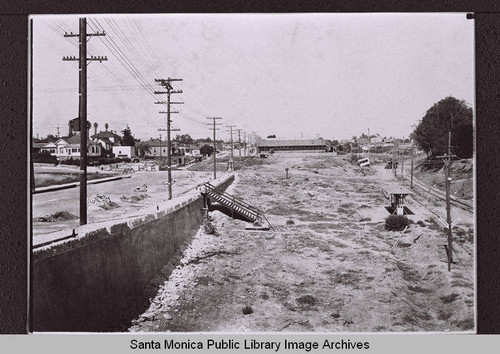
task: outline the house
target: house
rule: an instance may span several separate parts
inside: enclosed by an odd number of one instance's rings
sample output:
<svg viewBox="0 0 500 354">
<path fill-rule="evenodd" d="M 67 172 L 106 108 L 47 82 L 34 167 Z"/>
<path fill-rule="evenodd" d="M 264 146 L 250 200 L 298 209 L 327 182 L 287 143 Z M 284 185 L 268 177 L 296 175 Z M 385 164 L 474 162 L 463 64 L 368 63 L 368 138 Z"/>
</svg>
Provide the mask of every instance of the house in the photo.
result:
<svg viewBox="0 0 500 354">
<path fill-rule="evenodd" d="M 97 128 L 95 125 L 95 133 L 91 137 L 94 142 L 100 144 L 102 153 L 104 155 L 108 155 L 114 152 L 112 147 L 121 145 L 121 136 L 112 131 L 107 131 L 109 130 L 103 131 L 97 133 Z"/>
<path fill-rule="evenodd" d="M 145 157 L 156 158 L 167 158 L 168 152 L 168 146 L 167 141 L 156 139 L 151 139 L 143 144 L 149 147 L 149 151 L 145 151 Z M 176 142 L 172 142 L 172 146 L 171 155 L 172 165 L 185 165 L 185 154 L 186 152 L 184 147 L 180 146 Z"/>
<path fill-rule="evenodd" d="M 197 157 L 201 156 L 200 149 L 198 146 L 194 145 L 187 145 L 182 147 L 180 147 L 184 149 L 184 155 L 186 156 L 193 157 Z"/>
<path fill-rule="evenodd" d="M 59 160 L 63 160 L 71 158 L 76 159 L 80 159 L 80 134 L 76 134 L 70 137 L 63 137 L 59 139 L 54 143 L 49 143 L 43 148 L 51 152 L 51 155 L 56 156 Z M 87 157 L 96 157 L 101 156 L 101 145 L 95 142 L 88 140 L 87 143 Z"/>
<path fill-rule="evenodd" d="M 43 151 L 50 153 L 51 155 L 55 155 L 57 147 L 55 143 L 55 142 L 42 143 L 38 142 L 37 144 L 41 144 L 40 148 L 40 152 L 45 152 Z"/>
<path fill-rule="evenodd" d="M 121 136 L 112 131 L 109 131 L 105 130 L 107 131 L 102 131 L 91 136 L 92 139 L 96 140 L 101 139 L 105 139 L 109 141 L 114 145 L 121 143 Z"/>
</svg>

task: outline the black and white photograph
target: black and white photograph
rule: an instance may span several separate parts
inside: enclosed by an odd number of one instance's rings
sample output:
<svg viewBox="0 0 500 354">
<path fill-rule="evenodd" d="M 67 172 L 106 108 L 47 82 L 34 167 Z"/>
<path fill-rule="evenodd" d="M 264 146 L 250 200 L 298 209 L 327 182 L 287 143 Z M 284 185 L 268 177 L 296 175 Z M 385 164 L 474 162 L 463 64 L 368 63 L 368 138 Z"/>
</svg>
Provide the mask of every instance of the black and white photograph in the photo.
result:
<svg viewBox="0 0 500 354">
<path fill-rule="evenodd" d="M 476 333 L 475 95 L 474 19 L 465 13 L 311 13 L 241 14 L 95 14 L 30 16 L 29 87 L 30 165 L 31 276 L 32 332 L 212 333 Z"/>
</svg>

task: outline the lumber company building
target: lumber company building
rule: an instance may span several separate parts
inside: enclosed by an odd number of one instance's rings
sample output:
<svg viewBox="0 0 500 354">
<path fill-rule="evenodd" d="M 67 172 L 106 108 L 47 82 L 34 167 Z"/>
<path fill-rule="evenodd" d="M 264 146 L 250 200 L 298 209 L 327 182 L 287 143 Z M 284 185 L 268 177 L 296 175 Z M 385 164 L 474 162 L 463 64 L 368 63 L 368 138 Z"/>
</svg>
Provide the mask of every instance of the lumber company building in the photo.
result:
<svg viewBox="0 0 500 354">
<path fill-rule="evenodd" d="M 316 139 L 260 139 L 257 143 L 258 152 L 270 152 L 271 150 L 275 152 L 326 152 L 331 151 L 331 147 L 329 141 L 321 138 Z"/>
</svg>

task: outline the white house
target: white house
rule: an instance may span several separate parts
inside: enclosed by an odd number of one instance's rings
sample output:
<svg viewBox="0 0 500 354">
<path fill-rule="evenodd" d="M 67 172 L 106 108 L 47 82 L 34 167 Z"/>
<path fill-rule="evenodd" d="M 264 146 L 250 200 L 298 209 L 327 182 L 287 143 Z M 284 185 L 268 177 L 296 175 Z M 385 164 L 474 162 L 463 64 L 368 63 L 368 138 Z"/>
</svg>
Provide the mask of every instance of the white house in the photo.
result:
<svg viewBox="0 0 500 354">
<path fill-rule="evenodd" d="M 190 146 L 185 146 L 179 147 L 179 149 L 184 150 L 184 155 L 187 156 L 193 157 L 197 157 L 201 156 L 200 152 L 200 148 L 194 145 L 188 145 Z"/>
<path fill-rule="evenodd" d="M 47 149 L 55 152 L 51 152 L 51 155 L 56 156 L 59 160 L 70 159 L 68 158 L 79 159 L 80 157 L 80 136 L 81 135 L 77 134 L 70 137 L 65 137 L 61 138 L 54 143 L 50 143 L 46 145 L 43 149 Z M 87 144 L 87 157 L 97 157 L 101 155 L 101 145 L 95 142 L 88 140 Z"/>
<path fill-rule="evenodd" d="M 136 153 L 136 148 L 133 146 L 113 146 L 112 149 L 113 153 L 116 157 L 125 158 L 132 158 L 137 156 Z"/>
</svg>

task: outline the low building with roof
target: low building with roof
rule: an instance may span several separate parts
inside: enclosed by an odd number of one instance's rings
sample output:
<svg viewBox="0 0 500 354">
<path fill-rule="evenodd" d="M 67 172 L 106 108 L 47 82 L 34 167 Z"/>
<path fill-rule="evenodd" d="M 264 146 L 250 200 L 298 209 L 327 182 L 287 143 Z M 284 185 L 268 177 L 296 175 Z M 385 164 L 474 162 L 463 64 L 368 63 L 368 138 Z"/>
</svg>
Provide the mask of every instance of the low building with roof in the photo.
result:
<svg viewBox="0 0 500 354">
<path fill-rule="evenodd" d="M 317 139 L 260 139 L 257 143 L 257 148 L 259 153 L 272 151 L 277 152 L 325 152 L 330 151 L 330 146 L 326 139 L 319 138 Z"/>
</svg>

